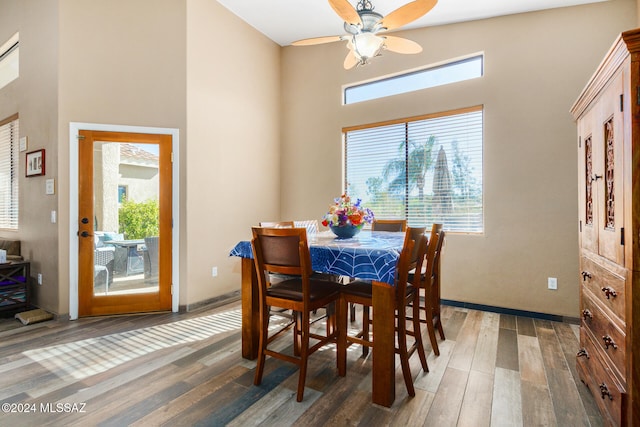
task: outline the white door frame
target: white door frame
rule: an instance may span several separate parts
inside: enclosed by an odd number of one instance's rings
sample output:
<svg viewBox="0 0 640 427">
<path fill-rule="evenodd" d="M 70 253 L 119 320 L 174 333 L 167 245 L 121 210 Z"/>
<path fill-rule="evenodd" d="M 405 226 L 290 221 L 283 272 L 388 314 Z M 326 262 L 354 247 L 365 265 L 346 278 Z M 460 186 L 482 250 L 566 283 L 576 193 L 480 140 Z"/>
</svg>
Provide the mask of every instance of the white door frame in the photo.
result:
<svg viewBox="0 0 640 427">
<path fill-rule="evenodd" d="M 78 218 L 78 173 L 79 169 L 78 160 L 78 136 L 80 130 L 110 131 L 114 132 L 160 134 L 172 135 L 172 218 L 173 222 L 172 231 L 172 311 L 178 313 L 179 303 L 179 211 L 179 151 L 179 129 L 171 128 L 142 127 L 134 126 L 71 122 L 69 128 L 69 146 L 70 150 L 69 169 L 69 275 L 70 282 L 69 300 L 69 315 L 71 320 L 78 319 L 79 300 L 78 287 L 78 238 L 77 233 L 79 229 Z"/>
</svg>

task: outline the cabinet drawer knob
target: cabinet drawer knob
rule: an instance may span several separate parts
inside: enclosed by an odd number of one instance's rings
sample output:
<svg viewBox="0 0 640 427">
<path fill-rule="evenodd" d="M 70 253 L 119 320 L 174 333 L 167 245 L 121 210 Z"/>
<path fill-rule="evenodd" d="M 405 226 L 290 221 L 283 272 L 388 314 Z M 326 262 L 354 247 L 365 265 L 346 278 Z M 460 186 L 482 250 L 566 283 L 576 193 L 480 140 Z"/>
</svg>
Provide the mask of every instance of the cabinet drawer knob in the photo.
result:
<svg viewBox="0 0 640 427">
<path fill-rule="evenodd" d="M 609 299 L 612 297 L 617 297 L 617 292 L 613 289 L 610 287 L 604 287 L 600 289 L 604 292 L 604 293 L 607 299 Z"/>
<path fill-rule="evenodd" d="M 589 318 L 590 319 L 594 318 L 593 317 L 592 313 L 588 309 L 584 309 L 582 312 L 583 319 L 586 320 Z"/>
<path fill-rule="evenodd" d="M 604 341 L 605 349 L 607 349 L 611 346 L 613 349 L 617 349 L 618 347 L 617 345 L 610 336 L 606 335 L 602 337 L 603 341 Z"/>
<path fill-rule="evenodd" d="M 592 276 L 591 273 L 590 273 L 586 271 L 582 271 L 581 274 L 583 278 L 583 281 L 586 281 L 587 278 L 591 279 Z"/>
<path fill-rule="evenodd" d="M 611 400 L 613 400 L 613 395 L 609 392 L 608 388 L 604 382 L 599 385 L 600 393 L 603 400 L 606 396 L 607 397 Z"/>
<path fill-rule="evenodd" d="M 587 353 L 586 349 L 582 348 L 577 352 L 576 357 L 586 357 L 588 359 L 590 358 L 588 352 Z"/>
</svg>

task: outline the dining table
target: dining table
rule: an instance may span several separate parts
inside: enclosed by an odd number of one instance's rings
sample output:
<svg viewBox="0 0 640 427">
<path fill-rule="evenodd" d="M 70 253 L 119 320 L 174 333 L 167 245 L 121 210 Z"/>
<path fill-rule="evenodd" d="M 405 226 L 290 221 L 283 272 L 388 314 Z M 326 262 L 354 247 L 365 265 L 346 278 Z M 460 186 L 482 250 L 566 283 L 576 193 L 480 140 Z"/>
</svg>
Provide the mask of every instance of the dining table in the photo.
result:
<svg viewBox="0 0 640 427">
<path fill-rule="evenodd" d="M 395 399 L 395 298 L 394 281 L 396 266 L 404 241 L 404 232 L 373 232 L 369 230 L 363 230 L 353 238 L 343 239 L 338 238 L 330 231 L 310 233 L 307 236 L 313 271 L 372 281 L 373 324 L 374 344 L 372 351 L 372 402 L 387 407 L 391 406 Z M 251 360 L 257 358 L 259 341 L 259 307 L 258 284 L 250 240 L 244 240 L 237 243 L 230 252 L 230 256 L 241 257 L 242 349 L 242 357 Z M 345 371 L 346 362 L 338 353 L 338 371 Z"/>
</svg>

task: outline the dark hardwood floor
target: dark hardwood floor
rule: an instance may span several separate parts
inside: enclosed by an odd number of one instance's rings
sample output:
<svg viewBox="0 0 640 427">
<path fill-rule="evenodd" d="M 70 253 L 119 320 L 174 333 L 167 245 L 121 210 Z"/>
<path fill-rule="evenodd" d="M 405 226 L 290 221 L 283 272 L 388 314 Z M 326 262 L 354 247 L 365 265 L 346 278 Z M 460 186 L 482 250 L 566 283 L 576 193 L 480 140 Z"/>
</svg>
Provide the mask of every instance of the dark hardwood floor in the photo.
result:
<svg viewBox="0 0 640 427">
<path fill-rule="evenodd" d="M 428 353 L 429 373 L 422 372 L 417 356 L 411 358 L 417 396 L 408 398 L 399 366 L 396 375 L 396 403 L 389 409 L 371 403 L 371 358 L 363 359 L 359 347 L 350 347 L 347 377 L 337 377 L 333 348 L 319 351 L 311 357 L 303 403 L 296 403 L 297 370 L 290 364 L 267 358 L 263 385 L 252 386 L 255 362 L 240 358 L 240 304 L 233 304 L 182 314 L 171 313 L 79 319 L 71 322 L 50 321 L 24 326 L 12 318 L 0 319 L 0 425 L 18 426 L 157 426 L 289 425 L 306 426 L 509 426 L 595 426 L 603 425 L 592 397 L 576 375 L 575 354 L 578 349 L 577 326 L 452 307 L 442 307 L 446 340 L 440 343 L 441 356 Z"/>
</svg>

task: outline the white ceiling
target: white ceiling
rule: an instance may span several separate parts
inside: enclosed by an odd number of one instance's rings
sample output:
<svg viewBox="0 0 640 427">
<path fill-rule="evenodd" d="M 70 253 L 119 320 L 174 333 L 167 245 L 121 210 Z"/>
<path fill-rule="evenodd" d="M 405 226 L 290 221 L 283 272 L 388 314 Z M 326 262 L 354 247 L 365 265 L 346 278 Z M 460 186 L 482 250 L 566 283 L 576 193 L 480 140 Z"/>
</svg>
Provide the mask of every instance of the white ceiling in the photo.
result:
<svg viewBox="0 0 640 427">
<path fill-rule="evenodd" d="M 296 40 L 314 37 L 338 35 L 344 35 L 343 22 L 332 9 L 327 0 L 217 0 L 221 4 L 250 25 L 280 45 L 285 46 Z M 598 2 L 608 0 L 439 0 L 435 7 L 423 17 L 402 28 L 407 29 L 446 24 L 487 18 L 518 13 Z M 372 0 L 376 12 L 386 15 L 411 0 Z M 358 0 L 349 0 L 354 7 Z"/>
</svg>

